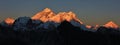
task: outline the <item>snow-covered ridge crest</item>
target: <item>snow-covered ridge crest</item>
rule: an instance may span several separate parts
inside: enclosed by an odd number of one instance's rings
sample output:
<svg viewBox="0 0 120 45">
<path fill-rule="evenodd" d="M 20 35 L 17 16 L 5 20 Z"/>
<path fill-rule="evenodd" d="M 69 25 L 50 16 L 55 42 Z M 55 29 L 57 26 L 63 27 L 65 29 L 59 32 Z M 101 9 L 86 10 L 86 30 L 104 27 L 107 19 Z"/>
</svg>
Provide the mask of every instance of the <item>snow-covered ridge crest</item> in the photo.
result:
<svg viewBox="0 0 120 45">
<path fill-rule="evenodd" d="M 43 22 L 52 21 L 58 23 L 60 23 L 65 20 L 69 22 L 72 20 L 73 20 L 80 23 L 81 24 L 83 24 L 83 22 L 82 22 L 77 18 L 76 14 L 71 11 L 67 12 L 60 12 L 57 14 L 56 14 L 49 8 L 45 8 L 43 11 L 39 12 L 32 17 L 30 17 L 34 20 L 41 20 Z"/>
</svg>

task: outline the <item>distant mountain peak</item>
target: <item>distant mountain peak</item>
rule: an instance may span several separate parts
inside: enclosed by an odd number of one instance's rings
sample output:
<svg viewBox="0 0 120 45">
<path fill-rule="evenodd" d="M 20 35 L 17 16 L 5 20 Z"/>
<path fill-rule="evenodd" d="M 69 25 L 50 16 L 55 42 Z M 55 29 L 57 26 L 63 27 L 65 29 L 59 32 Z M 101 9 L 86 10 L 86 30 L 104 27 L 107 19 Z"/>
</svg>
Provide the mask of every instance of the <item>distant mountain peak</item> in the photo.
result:
<svg viewBox="0 0 120 45">
<path fill-rule="evenodd" d="M 49 8 L 46 8 L 42 11 L 46 12 L 50 12 L 53 11 Z"/>
<path fill-rule="evenodd" d="M 111 21 L 106 24 L 104 26 L 108 28 L 113 28 L 117 29 L 118 27 L 119 26 L 112 21 Z"/>
<path fill-rule="evenodd" d="M 13 24 L 15 20 L 12 18 L 7 18 L 3 21 L 5 21 L 5 23 L 9 24 L 7 25 L 12 25 Z"/>
<path fill-rule="evenodd" d="M 52 12 L 54 11 L 50 10 L 52 9 L 46 8 L 44 10 L 39 12 L 32 17 L 33 20 L 40 20 L 44 22 L 47 22 L 49 18 L 53 17 L 53 16 L 56 14 Z"/>
</svg>

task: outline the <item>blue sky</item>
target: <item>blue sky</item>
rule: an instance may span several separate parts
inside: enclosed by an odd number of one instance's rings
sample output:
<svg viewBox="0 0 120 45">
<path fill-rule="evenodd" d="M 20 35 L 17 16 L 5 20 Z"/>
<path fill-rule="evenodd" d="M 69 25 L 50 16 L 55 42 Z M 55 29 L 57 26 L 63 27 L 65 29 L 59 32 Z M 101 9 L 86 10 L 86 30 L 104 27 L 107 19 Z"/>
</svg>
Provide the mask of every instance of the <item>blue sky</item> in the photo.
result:
<svg viewBox="0 0 120 45">
<path fill-rule="evenodd" d="M 78 17 L 78 18 L 86 24 L 90 25 L 94 25 L 98 24 L 102 25 L 106 23 L 111 20 L 120 25 L 120 0 L 51 0 L 53 1 L 49 0 L 0 0 L 0 21 L 2 21 L 6 18 L 8 17 L 12 17 L 16 19 L 17 18 L 23 16 L 27 16 L 31 17 L 32 16 L 38 12 L 43 10 L 43 9 L 47 7 L 50 8 L 56 13 L 63 11 L 73 11 Z"/>
</svg>

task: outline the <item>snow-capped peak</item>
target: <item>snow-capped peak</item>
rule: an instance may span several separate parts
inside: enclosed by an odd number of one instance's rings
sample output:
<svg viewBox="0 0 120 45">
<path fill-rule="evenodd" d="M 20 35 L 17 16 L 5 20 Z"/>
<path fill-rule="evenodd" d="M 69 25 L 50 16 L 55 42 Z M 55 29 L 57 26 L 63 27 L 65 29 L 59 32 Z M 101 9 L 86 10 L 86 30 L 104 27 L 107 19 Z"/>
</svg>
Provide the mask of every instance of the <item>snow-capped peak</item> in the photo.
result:
<svg viewBox="0 0 120 45">
<path fill-rule="evenodd" d="M 53 11 L 49 8 L 46 8 L 42 11 L 45 12 L 50 12 Z"/>
<path fill-rule="evenodd" d="M 39 12 L 32 17 L 33 20 L 40 20 L 44 22 L 47 22 L 49 18 L 53 17 L 55 14 L 56 13 L 52 13 L 54 12 L 50 9 L 49 8 L 45 8 L 43 11 Z"/>
<path fill-rule="evenodd" d="M 118 27 L 119 26 L 112 21 L 111 21 L 106 24 L 104 26 L 108 28 L 113 28 L 117 29 Z"/>
<path fill-rule="evenodd" d="M 12 25 L 13 24 L 15 20 L 12 18 L 7 18 L 3 21 L 9 25 Z"/>
</svg>

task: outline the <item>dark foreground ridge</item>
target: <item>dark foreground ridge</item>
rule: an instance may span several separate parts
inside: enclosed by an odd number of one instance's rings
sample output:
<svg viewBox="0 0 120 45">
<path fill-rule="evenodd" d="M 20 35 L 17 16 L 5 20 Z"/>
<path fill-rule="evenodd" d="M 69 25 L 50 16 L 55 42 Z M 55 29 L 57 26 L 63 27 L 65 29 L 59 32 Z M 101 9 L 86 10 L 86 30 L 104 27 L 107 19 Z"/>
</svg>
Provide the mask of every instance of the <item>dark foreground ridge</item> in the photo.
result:
<svg viewBox="0 0 120 45">
<path fill-rule="evenodd" d="M 32 20 L 28 17 L 24 18 L 21 18 L 17 19 L 13 25 L 8 25 L 3 22 L 0 25 L 0 45 L 120 45 L 120 31 L 116 29 L 109 28 L 103 27 L 99 27 L 95 32 L 86 30 L 82 29 L 84 28 L 74 26 L 74 25 L 67 21 L 64 21 L 59 24 L 52 22 L 43 23 L 43 22 L 35 20 Z M 23 21 L 25 22 L 22 22 Z M 35 27 L 36 26 L 38 27 Z"/>
</svg>

